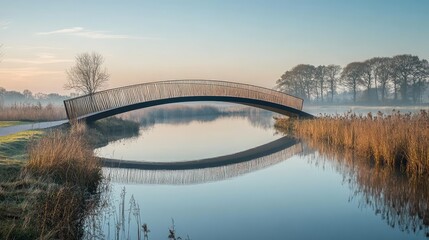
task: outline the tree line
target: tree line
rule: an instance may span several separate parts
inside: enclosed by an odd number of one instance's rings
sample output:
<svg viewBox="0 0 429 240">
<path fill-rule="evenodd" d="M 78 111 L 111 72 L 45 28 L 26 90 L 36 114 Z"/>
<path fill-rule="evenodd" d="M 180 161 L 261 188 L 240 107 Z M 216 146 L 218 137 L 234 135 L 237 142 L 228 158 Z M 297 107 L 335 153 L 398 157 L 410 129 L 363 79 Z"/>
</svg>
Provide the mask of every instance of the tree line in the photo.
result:
<svg viewBox="0 0 429 240">
<path fill-rule="evenodd" d="M 354 62 L 347 64 L 344 68 L 339 65 L 327 65 L 315 66 L 308 64 L 300 64 L 285 72 L 277 81 L 276 87 L 281 91 L 300 97 L 304 99 L 319 102 L 334 102 L 334 97 L 341 91 L 349 93 L 354 103 L 358 101 L 373 102 L 377 103 L 398 102 L 406 103 L 410 102 L 417 103 L 423 102 L 424 92 L 428 85 L 429 73 L 429 65 L 427 60 L 408 54 L 404 54 L 391 57 L 376 57 L 360 62 Z M 358 94 L 362 97 L 358 99 Z"/>
<path fill-rule="evenodd" d="M 12 91 L 14 90 L 9 91 L 2 87 L 0 87 L 0 108 L 7 106 L 10 106 L 16 104 L 37 104 L 48 105 L 46 104 L 62 105 L 64 100 L 71 97 L 75 95 L 66 96 L 55 93 L 51 93 L 47 94 L 43 93 L 38 93 L 34 94 L 29 90 L 24 90 L 22 93 L 17 91 Z"/>
</svg>

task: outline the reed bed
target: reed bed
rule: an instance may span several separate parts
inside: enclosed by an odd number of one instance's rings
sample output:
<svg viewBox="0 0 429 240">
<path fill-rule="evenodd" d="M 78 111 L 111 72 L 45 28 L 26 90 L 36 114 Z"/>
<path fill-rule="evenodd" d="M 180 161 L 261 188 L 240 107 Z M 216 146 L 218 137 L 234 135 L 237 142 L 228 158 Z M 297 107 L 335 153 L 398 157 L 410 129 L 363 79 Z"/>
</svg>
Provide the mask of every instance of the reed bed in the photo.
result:
<svg viewBox="0 0 429 240">
<path fill-rule="evenodd" d="M 332 116 L 326 115 L 315 119 L 303 120 L 278 119 L 275 126 L 281 131 L 291 133 L 300 138 L 307 139 L 312 139 L 334 147 L 338 150 L 352 149 L 354 153 L 376 165 L 385 166 L 402 170 L 411 175 L 420 176 L 429 174 L 429 116 L 427 112 L 423 110 L 418 113 L 401 114 L 398 110 L 389 115 L 386 115 L 380 112 L 374 117 L 370 112 L 365 116 L 349 113 L 342 115 L 336 115 Z"/>
<path fill-rule="evenodd" d="M 0 121 L 52 121 L 65 119 L 67 118 L 65 110 L 63 106 L 55 106 L 51 104 L 44 106 L 40 104 L 16 104 L 6 107 L 0 107 Z"/>
</svg>

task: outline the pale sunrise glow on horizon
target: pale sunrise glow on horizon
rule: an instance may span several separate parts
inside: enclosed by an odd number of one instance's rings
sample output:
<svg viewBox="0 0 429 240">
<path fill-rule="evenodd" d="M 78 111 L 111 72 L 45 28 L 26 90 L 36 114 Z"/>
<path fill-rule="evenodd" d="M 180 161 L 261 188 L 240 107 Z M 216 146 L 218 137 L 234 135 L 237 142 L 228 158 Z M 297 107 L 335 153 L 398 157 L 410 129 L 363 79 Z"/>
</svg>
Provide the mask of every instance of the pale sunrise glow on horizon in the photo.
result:
<svg viewBox="0 0 429 240">
<path fill-rule="evenodd" d="M 274 87 L 276 80 L 287 70 L 300 63 L 316 64 L 338 64 L 343 66 L 351 61 L 360 61 L 376 56 L 391 56 L 404 53 L 417 55 L 425 59 L 429 59 L 429 1 L 369 1 L 311 0 L 297 1 L 230 1 L 162 0 L 153 1 L 0 1 L 0 42 L 3 46 L 0 67 L 0 87 L 20 91 L 27 89 L 34 92 L 69 94 L 63 87 L 67 80 L 66 70 L 72 66 L 76 55 L 85 52 L 97 52 L 103 55 L 110 77 L 108 88 L 153 81 L 173 79 L 214 79 L 248 83 L 270 88 Z"/>
</svg>

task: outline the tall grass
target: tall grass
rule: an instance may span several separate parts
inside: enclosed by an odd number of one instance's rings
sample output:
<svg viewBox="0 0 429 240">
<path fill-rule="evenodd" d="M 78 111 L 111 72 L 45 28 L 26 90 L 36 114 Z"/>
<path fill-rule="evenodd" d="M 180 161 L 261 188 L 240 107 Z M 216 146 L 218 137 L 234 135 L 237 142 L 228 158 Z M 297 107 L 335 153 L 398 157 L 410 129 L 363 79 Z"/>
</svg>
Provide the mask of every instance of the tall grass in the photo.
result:
<svg viewBox="0 0 429 240">
<path fill-rule="evenodd" d="M 59 131 L 54 131 L 30 146 L 29 153 L 29 159 L 24 171 L 28 172 L 37 177 L 42 176 L 58 184 L 67 184 L 80 187 L 94 192 L 101 179 L 101 165 L 94 155 L 93 150 L 87 142 L 85 136 L 86 126 L 82 124 L 74 124 L 69 134 Z"/>
<path fill-rule="evenodd" d="M 32 144 L 29 150 L 29 158 L 27 163 L 24 167 L 21 176 L 24 181 L 31 179 L 38 182 L 38 186 L 33 189 L 25 204 L 25 211 L 26 213 L 23 225 L 23 229 L 34 229 L 28 232 L 36 232 L 40 239 L 80 239 L 83 235 L 83 226 L 85 217 L 97 201 L 96 194 L 97 188 L 102 179 L 101 166 L 98 160 L 94 157 L 93 151 L 85 141 L 86 125 L 77 124 L 72 127 L 69 133 L 54 131 Z"/>
<path fill-rule="evenodd" d="M 413 114 L 403 114 L 394 111 L 391 115 L 385 115 L 380 112 L 375 116 L 369 113 L 365 116 L 349 113 L 344 115 L 324 116 L 315 119 L 305 120 L 278 119 L 275 126 L 281 131 L 288 131 L 298 137 L 305 139 L 312 139 L 333 146 L 339 150 L 344 149 L 352 149 L 355 153 L 361 157 L 369 160 L 374 164 L 403 170 L 412 175 L 420 176 L 429 174 L 429 116 L 427 112 L 423 110 L 421 112 Z"/>
<path fill-rule="evenodd" d="M 0 107 L 0 121 L 52 121 L 57 120 L 66 119 L 66 114 L 65 110 L 63 106 L 55 106 L 51 104 L 44 106 L 40 104 L 15 104 L 15 105 L 4 107 Z"/>
</svg>

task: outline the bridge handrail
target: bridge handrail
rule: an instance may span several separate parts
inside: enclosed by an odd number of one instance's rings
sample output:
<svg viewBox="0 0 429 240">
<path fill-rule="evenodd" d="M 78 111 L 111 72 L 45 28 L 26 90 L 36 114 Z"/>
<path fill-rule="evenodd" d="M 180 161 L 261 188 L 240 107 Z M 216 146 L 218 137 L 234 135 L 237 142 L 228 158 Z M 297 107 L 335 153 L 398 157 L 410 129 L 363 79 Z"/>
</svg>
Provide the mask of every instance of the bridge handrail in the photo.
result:
<svg viewBox="0 0 429 240">
<path fill-rule="evenodd" d="M 247 84 L 215 80 L 201 80 L 170 80 L 137 84 L 105 90 L 89 95 L 81 96 L 65 100 L 64 102 L 69 119 L 78 118 L 95 112 L 104 111 L 114 108 L 133 104 L 144 101 L 158 100 L 164 98 L 174 97 L 197 96 L 209 95 L 218 96 L 228 96 L 245 97 L 268 101 L 289 106 L 298 110 L 302 110 L 303 99 L 292 96 L 288 94 L 271 89 Z M 232 88 L 236 91 L 231 92 Z M 154 94 L 152 91 L 156 91 Z"/>
</svg>

